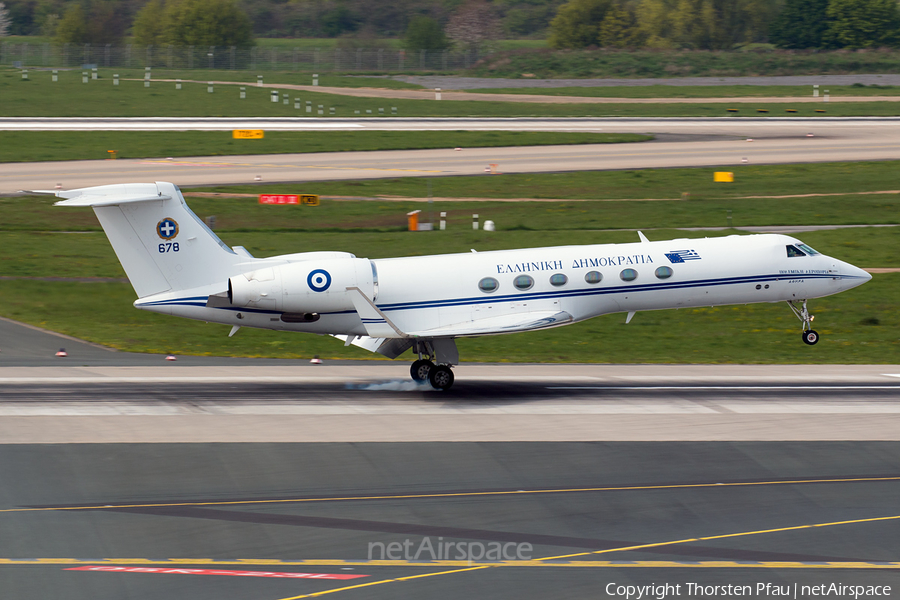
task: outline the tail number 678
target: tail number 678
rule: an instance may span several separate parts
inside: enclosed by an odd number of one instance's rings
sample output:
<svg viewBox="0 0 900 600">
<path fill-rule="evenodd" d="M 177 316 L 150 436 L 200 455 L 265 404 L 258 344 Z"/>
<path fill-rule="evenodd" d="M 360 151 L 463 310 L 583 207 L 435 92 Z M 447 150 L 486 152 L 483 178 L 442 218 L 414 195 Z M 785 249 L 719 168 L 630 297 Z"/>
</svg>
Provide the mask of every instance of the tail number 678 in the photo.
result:
<svg viewBox="0 0 900 600">
<path fill-rule="evenodd" d="M 159 253 L 179 252 L 180 248 L 178 242 L 167 242 L 159 244 L 158 249 Z"/>
</svg>

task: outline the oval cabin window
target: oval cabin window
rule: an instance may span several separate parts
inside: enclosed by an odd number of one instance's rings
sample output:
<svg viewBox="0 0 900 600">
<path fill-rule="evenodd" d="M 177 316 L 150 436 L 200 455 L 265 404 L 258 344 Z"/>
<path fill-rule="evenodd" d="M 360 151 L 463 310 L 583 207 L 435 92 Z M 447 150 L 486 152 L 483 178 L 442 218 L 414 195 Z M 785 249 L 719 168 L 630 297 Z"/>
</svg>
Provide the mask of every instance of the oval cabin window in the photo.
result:
<svg viewBox="0 0 900 600">
<path fill-rule="evenodd" d="M 568 277 L 564 274 L 558 273 L 551 276 L 550 281 L 551 285 L 557 287 L 565 285 L 568 281 Z"/>
<path fill-rule="evenodd" d="M 657 268 L 655 272 L 656 277 L 660 279 L 666 279 L 672 276 L 673 272 L 672 268 L 666 266 L 662 266 Z"/>
<path fill-rule="evenodd" d="M 514 287 L 520 291 L 524 291 L 530 289 L 534 284 L 534 280 L 531 276 L 525 275 L 521 275 L 516 277 L 514 281 Z"/>
<path fill-rule="evenodd" d="M 497 290 L 499 286 L 499 282 L 495 279 L 491 277 L 487 277 L 480 280 L 478 284 L 479 289 L 483 292 L 488 293 L 493 292 Z"/>
</svg>

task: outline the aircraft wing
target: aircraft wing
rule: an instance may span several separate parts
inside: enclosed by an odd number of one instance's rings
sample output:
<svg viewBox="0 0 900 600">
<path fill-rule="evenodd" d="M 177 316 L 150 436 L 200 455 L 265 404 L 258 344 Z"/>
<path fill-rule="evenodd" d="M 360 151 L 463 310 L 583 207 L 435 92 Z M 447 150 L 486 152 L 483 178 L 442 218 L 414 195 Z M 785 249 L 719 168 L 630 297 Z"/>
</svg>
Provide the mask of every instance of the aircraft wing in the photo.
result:
<svg viewBox="0 0 900 600">
<path fill-rule="evenodd" d="M 487 335 L 529 331 L 562 325 L 573 321 L 572 315 L 564 311 L 531 311 L 491 316 L 428 329 L 407 331 L 401 323 L 396 322 L 378 308 L 359 288 L 351 287 L 346 289 L 352 293 L 351 298 L 370 338 L 395 339 L 453 337 Z"/>
<path fill-rule="evenodd" d="M 529 331 L 558 326 L 572 322 L 572 315 L 564 311 L 536 311 L 523 313 L 493 316 L 424 330 L 406 332 L 410 337 L 455 337 L 500 334 Z"/>
<path fill-rule="evenodd" d="M 528 331 L 557 326 L 571 322 L 574 318 L 567 312 L 542 311 L 485 318 L 437 328 L 412 332 L 399 332 L 402 337 L 353 336 L 332 334 L 332 336 L 343 341 L 345 345 L 353 345 L 385 356 L 392 359 L 397 357 L 413 345 L 413 338 L 447 338 L 467 336 L 489 335 Z"/>
</svg>

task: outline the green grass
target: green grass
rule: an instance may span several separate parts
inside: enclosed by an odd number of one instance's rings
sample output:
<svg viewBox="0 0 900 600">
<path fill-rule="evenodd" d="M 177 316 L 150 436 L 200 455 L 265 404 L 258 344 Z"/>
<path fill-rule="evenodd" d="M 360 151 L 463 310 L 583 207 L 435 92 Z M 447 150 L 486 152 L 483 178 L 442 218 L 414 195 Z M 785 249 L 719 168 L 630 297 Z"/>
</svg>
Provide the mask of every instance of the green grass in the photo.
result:
<svg viewBox="0 0 900 600">
<path fill-rule="evenodd" d="M 485 251 L 525 247 L 633 242 L 638 239 L 634 231 L 551 230 L 476 232 L 466 227 L 467 222 L 449 223 L 449 231 L 429 234 L 400 231 L 374 231 L 316 232 L 281 230 L 216 231 L 226 244 L 245 246 L 254 256 L 265 257 L 298 252 L 329 250 L 351 252 L 361 257 L 376 258 L 462 252 L 474 249 Z M 101 231 L 74 234 L 58 232 L 11 231 L 0 233 L 0 275 L 12 277 L 125 278 L 124 272 Z M 796 236 L 822 252 L 864 267 L 900 267 L 900 231 L 894 228 L 867 228 L 808 232 Z M 646 235 L 652 240 L 710 237 L 739 233 L 733 230 L 696 232 L 672 230 L 647 230 Z"/>
<path fill-rule="evenodd" d="M 247 99 L 240 100 L 238 86 L 218 84 L 211 95 L 205 83 L 185 83 L 183 90 L 175 90 L 175 83 L 155 81 L 146 89 L 141 81 L 121 81 L 119 86 L 112 86 L 112 70 L 103 70 L 100 80 L 81 83 L 81 71 L 60 71 L 58 82 L 52 83 L 48 71 L 31 71 L 29 80 L 23 81 L 17 70 L 0 71 L 0 116 L 110 117 L 155 116 L 292 117 L 305 116 L 305 102 L 310 101 L 314 106 L 323 105 L 326 111 L 333 106 L 337 117 L 378 117 L 380 107 L 390 116 L 392 107 L 398 108 L 398 116 L 472 117 L 561 116 L 725 116 L 728 108 L 737 108 L 742 116 L 757 116 L 757 109 L 768 109 L 771 116 L 786 115 L 785 108 L 797 109 L 793 116 L 817 116 L 816 109 L 823 109 L 823 104 L 802 103 L 795 106 L 738 101 L 728 104 L 555 104 L 482 101 L 443 101 L 364 98 L 284 89 L 291 99 L 289 105 L 270 102 L 270 89 L 246 86 Z M 834 102 L 827 105 L 827 116 L 894 116 L 900 114 L 900 102 Z M 294 108 L 293 98 L 300 98 L 304 109 Z"/>
<path fill-rule="evenodd" d="M 263 75 L 264 84 L 284 84 L 313 86 L 312 72 L 308 71 L 290 72 L 291 71 L 243 70 L 171 69 L 154 68 L 151 73 L 151 81 L 182 79 L 186 82 L 197 81 L 204 85 L 210 80 L 215 81 L 243 82 L 251 85 L 258 83 L 258 76 Z M 386 77 L 350 76 L 328 73 L 319 73 L 318 86 L 326 87 L 401 89 L 423 89 L 422 86 Z M 105 68 L 100 70 L 102 79 L 111 81 L 114 74 L 119 74 L 120 80 L 133 79 L 143 80 L 146 72 L 142 69 L 121 69 Z M 80 85 L 82 70 L 74 69 L 70 72 L 76 74 Z M 41 71 L 41 75 L 46 76 L 46 71 Z"/>
<path fill-rule="evenodd" d="M 563 96 L 607 98 L 741 98 L 764 97 L 786 97 L 809 98 L 813 97 L 812 86 L 807 85 L 799 86 L 762 86 L 750 85 L 696 86 L 652 85 L 648 86 L 569 87 L 548 88 L 544 87 L 524 88 L 484 88 L 469 90 L 476 93 Z M 900 95 L 900 87 L 888 86 L 854 84 L 820 86 L 820 100 L 827 89 L 832 97 L 845 96 L 893 96 Z"/>
<path fill-rule="evenodd" d="M 627 326 L 622 315 L 609 315 L 567 327 L 542 332 L 458 340 L 463 361 L 637 363 L 671 362 L 682 363 L 896 363 L 900 356 L 900 319 L 893 300 L 900 295 L 900 274 L 876 275 L 872 281 L 857 289 L 810 303 L 822 341 L 814 348 L 801 344 L 799 323 L 784 304 L 642 312 Z M 360 349 L 343 347 L 339 341 L 315 335 L 242 329 L 234 338 L 227 337 L 229 327 L 186 320 L 135 310 L 131 305 L 135 296 L 128 284 L 19 281 L 0 281 L 0 315 L 124 350 L 161 353 L 296 358 L 379 358 Z"/>
<path fill-rule="evenodd" d="M 900 161 L 878 162 L 802 164 L 796 165 L 751 165 L 734 167 L 735 183 L 713 183 L 713 168 L 580 172 L 553 174 L 519 174 L 463 177 L 403 178 L 357 181 L 210 187 L 185 190 L 192 208 L 202 217 L 216 214 L 218 231 L 304 231 L 312 233 L 358 231 L 399 231 L 405 228 L 406 211 L 429 208 L 421 202 L 376 200 L 380 196 L 427 198 L 429 181 L 434 198 L 485 198 L 485 202 L 436 201 L 435 210 L 448 212 L 451 226 L 466 226 L 475 212 L 495 221 L 500 231 L 559 231 L 617 229 L 727 226 L 728 210 L 736 227 L 787 224 L 881 224 L 898 222 L 899 194 L 862 194 L 858 193 L 899 189 L 896 174 Z M 0 197 L 0 231 L 99 231 L 99 227 L 90 211 L 52 207 L 53 197 Z M 323 201 L 320 207 L 259 206 L 254 198 L 190 198 L 192 192 L 259 193 L 296 193 L 377 198 L 366 202 Z M 490 198 L 579 199 L 583 202 L 490 202 Z M 836 193 L 842 195 L 787 198 L 751 198 L 757 196 Z M 690 192 L 690 200 L 680 200 L 682 192 Z M 669 199 L 664 201 L 634 202 L 640 199 Z"/>
<path fill-rule="evenodd" d="M 758 305 L 641 313 L 626 327 L 623 315 L 609 315 L 583 323 L 546 332 L 460 340 L 460 351 L 465 361 L 557 362 L 848 363 L 895 363 L 899 357 L 900 322 L 894 300 L 900 293 L 900 274 L 879 275 L 859 289 L 811 303 L 823 341 L 813 350 L 799 342 L 799 324 L 783 305 Z M 28 280 L 0 280 L 0 315 L 124 350 L 161 353 L 308 358 L 316 354 L 326 358 L 378 358 L 365 352 L 319 336 L 243 329 L 235 338 L 227 337 L 228 327 L 182 320 L 154 314 L 133 309 L 134 293 L 127 283 L 84 283 Z M 628 241 L 635 235 L 622 232 L 596 235 L 555 232 L 499 232 L 492 237 L 469 231 L 452 235 L 399 233 L 270 234 L 261 232 L 222 234 L 228 244 L 242 243 L 259 255 L 293 250 L 338 248 L 369 256 L 421 251 L 423 236 L 443 237 L 428 244 L 445 251 L 539 244 Z M 121 270 L 103 234 L 60 234 L 1 233 L 2 248 L 16 248 L 14 260 L 28 275 L 47 274 L 58 276 L 122 276 Z M 878 260 L 871 250 L 897 257 L 896 233 L 889 239 L 882 230 L 855 231 L 856 240 L 842 232 L 817 232 L 802 237 L 823 251 L 856 261 Z M 11 272 L 6 255 L 0 263 L 3 273 Z M 845 252 L 844 245 L 854 247 L 854 253 Z"/>
<path fill-rule="evenodd" d="M 431 179 L 435 196 L 520 197 L 530 195 L 586 197 L 676 197 L 688 184 L 692 199 L 655 202 L 437 202 L 433 209 L 451 211 L 447 232 L 403 232 L 407 209 L 429 209 L 422 203 L 385 201 L 324 201 L 320 207 L 261 206 L 252 198 L 187 198 L 199 216 L 217 215 L 217 232 L 228 245 L 243 245 L 258 257 L 314 250 L 344 250 L 369 258 L 571 244 L 635 242 L 637 234 L 623 228 L 644 228 L 651 240 L 727 235 L 735 231 L 691 232 L 666 229 L 677 226 L 725 225 L 726 210 L 732 210 L 735 225 L 895 222 L 900 195 L 858 195 L 854 192 L 894 187 L 897 162 L 740 167 L 735 184 L 712 184 L 711 169 L 687 169 Z M 623 315 L 610 315 L 551 331 L 460 340 L 460 352 L 465 361 L 759 363 L 896 363 L 900 358 L 900 316 L 896 310 L 900 274 L 885 274 L 850 292 L 810 302 L 822 340 L 814 349 L 800 343 L 799 323 L 783 304 L 642 312 L 626 327 Z M 51 197 L 0 197 L 0 275 L 23 279 L 0 280 L 0 315 L 126 350 L 194 354 L 307 358 L 316 354 L 326 358 L 378 358 L 325 337 L 243 329 L 230 339 L 227 326 L 200 323 L 134 310 L 134 293 L 127 283 L 104 282 L 42 281 L 33 278 L 123 278 L 124 273 L 90 210 L 53 207 Z M 900 231 L 891 227 L 809 232 L 796 236 L 824 253 L 863 267 L 900 267 Z M 372 182 L 315 183 L 289 189 L 279 186 L 225 188 L 221 191 L 342 193 L 374 197 L 379 192 L 425 196 L 427 181 L 397 178 Z M 842 196 L 768 200 L 736 198 L 762 192 L 796 192 L 846 193 Z M 469 220 L 474 211 L 498 224 L 497 232 L 472 231 Z"/>
<path fill-rule="evenodd" d="M 734 183 L 717 183 L 713 181 L 714 167 L 519 174 L 441 177 L 431 179 L 433 195 L 437 197 L 466 198 L 601 199 L 680 199 L 683 192 L 690 192 L 691 201 L 672 203 L 664 212 L 657 203 L 602 203 L 603 227 L 631 219 L 630 215 L 642 214 L 640 226 L 677 226 L 725 225 L 719 221 L 698 220 L 699 215 L 692 210 L 705 200 L 800 194 L 853 194 L 873 191 L 900 190 L 896 174 L 900 161 L 881 161 L 767 165 L 736 165 L 727 168 L 736 176 Z M 738 224 L 780 224 L 826 218 L 835 223 L 875 223 L 896 222 L 895 195 L 873 195 L 854 199 L 854 211 L 846 210 L 848 199 L 838 197 L 743 200 L 754 217 L 734 222 Z M 420 178 L 389 178 L 358 181 L 317 182 L 309 185 L 322 195 L 373 196 L 384 195 L 420 198 L 427 196 L 427 181 Z M 256 193 L 276 193 L 282 186 L 268 185 L 259 186 L 209 187 L 196 190 Z M 686 211 L 687 220 L 679 220 L 679 214 L 671 211 Z M 767 219 L 770 209 L 778 212 L 764 222 L 758 222 L 760 218 Z M 636 225 L 623 222 L 620 226 L 631 227 Z M 628 214 L 618 212 L 623 206 Z"/>
<path fill-rule="evenodd" d="M 451 131 L 432 136 L 423 136 L 420 132 L 404 131 L 267 132 L 262 140 L 235 140 L 230 131 L 216 132 L 201 131 L 185 132 L 52 132 L 7 131 L 0 133 L 0 162 L 21 162 L 102 159 L 110 157 L 108 150 L 115 150 L 118 158 L 210 156 L 414 149 L 466 147 L 533 146 L 559 144 L 589 144 L 635 142 L 649 140 L 651 135 L 625 134 Z"/>
</svg>

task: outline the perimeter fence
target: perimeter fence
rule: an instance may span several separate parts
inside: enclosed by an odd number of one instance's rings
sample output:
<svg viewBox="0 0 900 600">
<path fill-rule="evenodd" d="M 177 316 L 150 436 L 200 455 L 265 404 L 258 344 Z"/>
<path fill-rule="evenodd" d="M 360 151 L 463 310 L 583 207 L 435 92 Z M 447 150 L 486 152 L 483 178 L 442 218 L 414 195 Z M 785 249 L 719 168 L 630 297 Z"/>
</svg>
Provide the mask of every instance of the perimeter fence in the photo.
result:
<svg viewBox="0 0 900 600">
<path fill-rule="evenodd" d="M 454 71 L 469 68 L 488 53 L 476 51 L 410 51 L 390 49 L 328 49 L 248 47 L 142 46 L 136 45 L 114 46 L 12 43 L 0 43 L 0 65 L 37 68 L 89 68 L 93 67 L 195 69 L 342 72 L 354 71 L 367 72 Z"/>
</svg>

